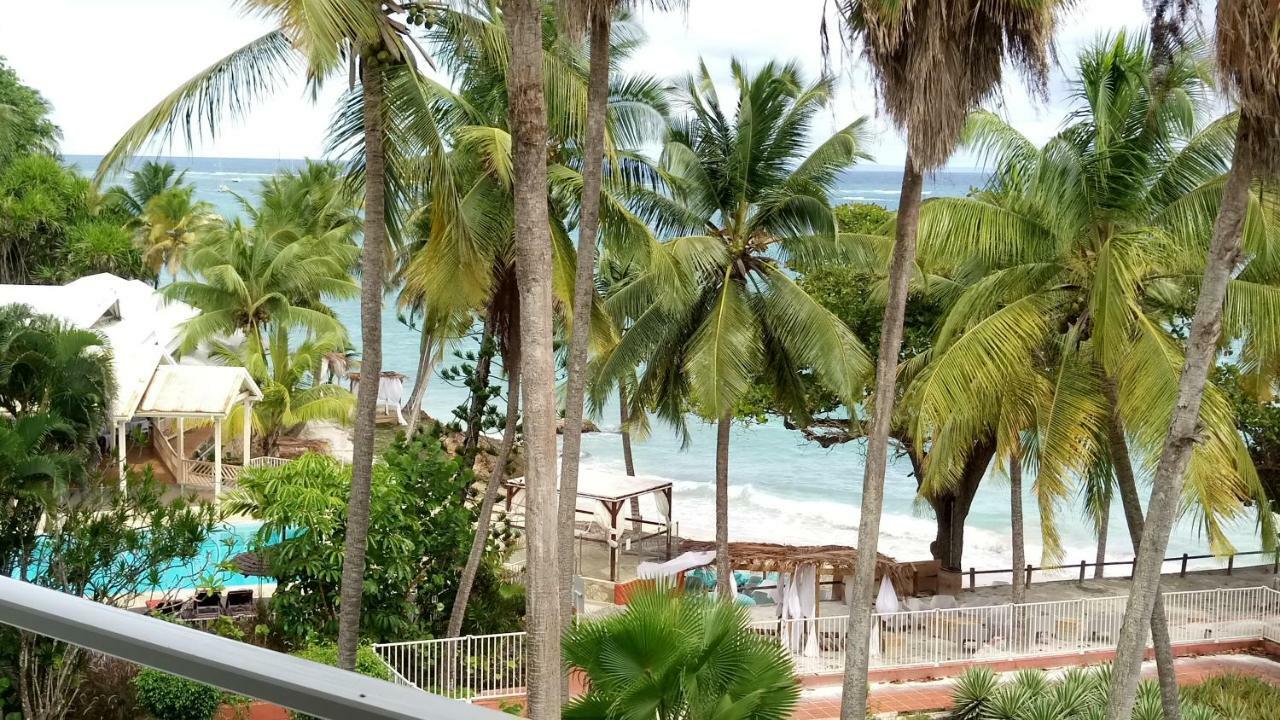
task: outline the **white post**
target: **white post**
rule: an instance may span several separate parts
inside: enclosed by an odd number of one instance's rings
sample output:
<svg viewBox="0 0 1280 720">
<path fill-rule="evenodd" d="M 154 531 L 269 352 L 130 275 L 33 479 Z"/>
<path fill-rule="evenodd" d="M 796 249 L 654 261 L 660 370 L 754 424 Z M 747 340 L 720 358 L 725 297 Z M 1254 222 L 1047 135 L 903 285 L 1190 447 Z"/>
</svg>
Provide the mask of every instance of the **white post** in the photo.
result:
<svg viewBox="0 0 1280 720">
<path fill-rule="evenodd" d="M 117 424 L 117 436 L 116 441 L 119 490 L 124 491 L 126 487 L 126 455 L 127 451 L 126 442 L 126 420 Z"/>
<path fill-rule="evenodd" d="M 214 420 L 214 449 L 213 466 L 215 502 L 220 499 L 222 488 L 222 421 L 225 419 L 217 416 Z"/>
<path fill-rule="evenodd" d="M 178 482 L 181 488 L 185 489 L 187 477 L 187 460 L 185 452 L 185 418 L 179 417 L 177 420 L 177 430 Z"/>
<path fill-rule="evenodd" d="M 251 451 L 252 413 L 252 400 L 246 399 L 243 404 L 242 456 L 242 468 L 248 468 Z"/>
</svg>

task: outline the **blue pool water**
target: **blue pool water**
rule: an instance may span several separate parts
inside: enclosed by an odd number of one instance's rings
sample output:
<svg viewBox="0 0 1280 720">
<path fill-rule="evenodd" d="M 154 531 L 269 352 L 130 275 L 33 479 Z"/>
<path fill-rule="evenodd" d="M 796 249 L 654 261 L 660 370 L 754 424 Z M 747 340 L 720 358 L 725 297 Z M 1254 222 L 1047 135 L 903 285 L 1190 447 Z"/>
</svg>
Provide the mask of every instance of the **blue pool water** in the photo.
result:
<svg viewBox="0 0 1280 720">
<path fill-rule="evenodd" d="M 158 582 L 154 586 L 144 581 L 138 589 L 142 592 L 164 592 L 176 590 L 193 590 L 200 586 L 211 584 L 204 581 L 211 577 L 215 579 L 215 584 L 228 587 L 240 585 L 257 585 L 264 582 L 274 582 L 271 578 L 249 577 L 237 572 L 222 569 L 222 565 L 238 554 L 249 550 L 253 538 L 261 525 L 254 523 L 224 523 L 217 528 L 202 545 L 194 557 L 188 561 L 176 563 L 160 572 Z M 34 568 L 27 573 L 33 578 L 39 571 L 40 562 L 37 558 Z M 123 561 L 126 566 L 130 564 L 127 558 Z"/>
</svg>

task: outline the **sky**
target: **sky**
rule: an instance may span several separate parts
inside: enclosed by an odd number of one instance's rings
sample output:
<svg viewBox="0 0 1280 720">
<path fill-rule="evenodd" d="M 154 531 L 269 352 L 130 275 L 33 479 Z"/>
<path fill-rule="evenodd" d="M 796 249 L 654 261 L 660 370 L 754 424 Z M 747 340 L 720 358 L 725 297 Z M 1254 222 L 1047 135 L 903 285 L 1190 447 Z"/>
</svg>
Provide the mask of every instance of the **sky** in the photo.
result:
<svg viewBox="0 0 1280 720">
<path fill-rule="evenodd" d="M 40 90 L 54 106 L 54 120 L 64 129 L 64 154 L 102 154 L 143 112 L 200 69 L 270 29 L 262 18 L 243 16 L 231 0 L 45 0 L 36 4 L 4 0 L 0 18 L 0 52 L 26 82 Z M 771 59 L 798 61 L 812 77 L 822 69 L 818 31 L 825 0 L 690 0 L 689 11 L 670 14 L 643 11 L 638 18 L 650 39 L 628 62 L 625 69 L 671 80 L 684 76 L 703 58 L 719 84 L 727 83 L 730 58 L 735 57 L 754 69 Z M 224 124 L 217 138 L 206 138 L 190 148 L 181 143 L 161 150 L 165 154 L 228 157 L 286 158 L 317 157 L 323 153 L 325 127 L 343 82 L 330 83 L 313 102 L 298 79 L 244 117 Z M 1066 111 L 1068 72 L 1078 49 L 1107 31 L 1145 28 L 1146 16 L 1141 0 L 1078 0 L 1060 24 L 1055 50 L 1058 60 L 1047 104 L 1028 95 L 1019 77 L 1009 73 L 998 106 L 992 106 L 1032 140 L 1043 141 L 1058 128 Z M 855 58 L 838 61 L 838 91 L 830 110 L 816 121 L 812 136 L 815 144 L 835 129 L 863 115 L 873 118 L 874 140 L 869 150 L 876 165 L 901 166 L 905 151 L 901 137 L 878 112 L 868 74 Z M 951 160 L 951 167 L 973 167 L 974 159 L 961 153 Z"/>
</svg>

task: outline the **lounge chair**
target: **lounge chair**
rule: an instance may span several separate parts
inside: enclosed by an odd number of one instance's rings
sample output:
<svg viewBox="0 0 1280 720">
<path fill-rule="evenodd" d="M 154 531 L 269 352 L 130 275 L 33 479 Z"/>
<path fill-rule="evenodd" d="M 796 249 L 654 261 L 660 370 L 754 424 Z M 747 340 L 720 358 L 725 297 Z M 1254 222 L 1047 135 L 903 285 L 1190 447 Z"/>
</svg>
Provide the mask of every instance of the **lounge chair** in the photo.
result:
<svg viewBox="0 0 1280 720">
<path fill-rule="evenodd" d="M 198 591 L 195 597 L 194 604 L 194 619 L 198 620 L 215 618 L 222 614 L 222 597 L 220 592 L 209 593 L 205 591 Z"/>
<path fill-rule="evenodd" d="M 225 613 L 229 615 L 248 615 L 256 613 L 256 605 L 254 591 L 250 589 L 229 590 L 225 597 L 223 608 Z"/>
<path fill-rule="evenodd" d="M 147 606 L 149 613 L 156 616 L 171 616 L 184 617 L 187 611 L 189 610 L 187 601 L 171 598 L 148 601 Z"/>
</svg>

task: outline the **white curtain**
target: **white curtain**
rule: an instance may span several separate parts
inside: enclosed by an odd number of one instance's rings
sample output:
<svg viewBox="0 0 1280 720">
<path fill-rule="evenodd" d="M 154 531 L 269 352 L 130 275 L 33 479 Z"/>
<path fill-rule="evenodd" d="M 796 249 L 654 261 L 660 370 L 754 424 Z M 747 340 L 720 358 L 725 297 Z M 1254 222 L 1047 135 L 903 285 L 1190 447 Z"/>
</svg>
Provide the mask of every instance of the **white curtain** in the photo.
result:
<svg viewBox="0 0 1280 720">
<path fill-rule="evenodd" d="M 592 503 L 593 519 L 596 524 L 604 530 L 607 544 L 611 547 L 618 547 L 618 537 L 620 532 L 614 521 L 606 505 L 603 501 L 597 501 Z"/>
<path fill-rule="evenodd" d="M 666 523 L 670 525 L 671 517 L 671 506 L 664 491 L 659 490 L 652 493 L 659 513 L 664 517 Z"/>
<path fill-rule="evenodd" d="M 816 613 L 817 601 L 817 582 L 816 567 L 810 563 L 798 567 L 795 578 L 795 586 L 799 618 L 807 622 L 799 623 L 804 627 L 803 654 L 808 657 L 816 657 L 819 653 L 819 649 L 815 627 L 816 623 L 812 622 Z"/>
</svg>

